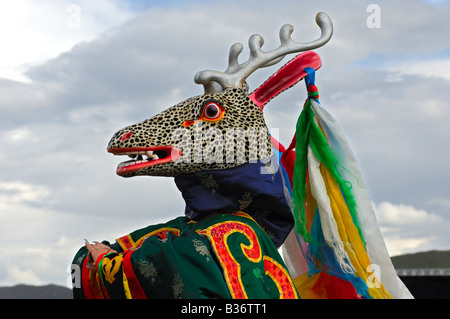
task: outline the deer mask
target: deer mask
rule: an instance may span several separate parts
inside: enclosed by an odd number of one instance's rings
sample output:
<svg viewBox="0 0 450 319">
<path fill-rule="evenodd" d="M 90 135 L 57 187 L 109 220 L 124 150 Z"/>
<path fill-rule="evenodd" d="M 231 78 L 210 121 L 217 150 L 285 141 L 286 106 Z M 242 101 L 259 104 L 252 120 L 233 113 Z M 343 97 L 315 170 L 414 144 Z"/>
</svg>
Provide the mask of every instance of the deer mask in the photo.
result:
<svg viewBox="0 0 450 319">
<path fill-rule="evenodd" d="M 207 70 L 197 73 L 194 78 L 195 82 L 204 86 L 205 95 L 190 98 L 174 106 L 147 120 L 121 129 L 111 138 L 107 150 L 114 155 L 128 155 L 133 159 L 122 163 L 117 168 L 117 174 L 124 177 L 130 177 L 138 175 L 171 176 L 208 170 L 226 169 L 257 160 L 268 161 L 272 153 L 272 143 L 263 115 L 263 107 L 270 99 L 299 81 L 304 75 L 303 68 L 298 68 L 291 74 L 283 75 L 282 80 L 277 73 L 259 88 L 249 95 L 245 79 L 258 69 L 276 64 L 287 54 L 307 51 L 321 46 L 328 42 L 332 35 L 332 22 L 325 13 L 317 13 L 316 22 L 321 30 L 321 35 L 317 40 L 306 43 L 297 43 L 290 38 L 294 28 L 286 23 L 280 30 L 280 48 L 267 52 L 262 50 L 263 38 L 256 34 L 249 38 L 250 57 L 248 61 L 239 64 L 238 59 L 243 47 L 239 42 L 230 48 L 228 68 L 223 72 Z M 317 69 L 320 65 L 320 58 L 314 52 L 306 52 L 297 58 L 295 63 L 306 64 Z"/>
</svg>

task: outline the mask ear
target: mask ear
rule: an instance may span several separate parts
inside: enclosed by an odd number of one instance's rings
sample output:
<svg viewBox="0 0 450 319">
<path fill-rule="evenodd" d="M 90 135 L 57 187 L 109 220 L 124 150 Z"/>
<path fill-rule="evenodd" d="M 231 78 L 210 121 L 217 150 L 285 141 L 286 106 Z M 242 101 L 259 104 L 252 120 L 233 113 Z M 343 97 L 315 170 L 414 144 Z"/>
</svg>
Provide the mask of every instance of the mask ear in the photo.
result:
<svg viewBox="0 0 450 319">
<path fill-rule="evenodd" d="M 298 55 L 295 57 L 282 67 L 257 89 L 249 95 L 249 98 L 263 111 L 264 106 L 273 98 L 282 92 L 293 86 L 300 81 L 307 75 L 304 69 L 308 67 L 312 68 L 316 70 L 320 68 L 322 64 L 320 56 L 316 53 L 312 51 L 308 51 Z"/>
</svg>

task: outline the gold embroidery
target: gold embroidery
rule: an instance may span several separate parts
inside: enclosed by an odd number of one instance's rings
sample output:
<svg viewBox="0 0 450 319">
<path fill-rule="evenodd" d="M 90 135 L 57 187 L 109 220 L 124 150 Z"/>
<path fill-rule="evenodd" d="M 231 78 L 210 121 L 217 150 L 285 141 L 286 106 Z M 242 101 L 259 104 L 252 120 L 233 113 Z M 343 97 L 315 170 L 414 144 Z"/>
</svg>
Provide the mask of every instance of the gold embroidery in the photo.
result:
<svg viewBox="0 0 450 319">
<path fill-rule="evenodd" d="M 119 272 L 123 258 L 122 254 L 120 254 L 111 259 L 107 256 L 107 255 L 103 257 L 102 264 L 102 269 L 104 277 L 107 282 L 111 284 L 115 281 L 115 275 Z"/>
<path fill-rule="evenodd" d="M 180 296 L 183 291 L 184 284 L 180 275 L 181 274 L 176 274 L 173 280 L 173 285 L 172 285 L 174 296 L 174 298 L 178 299 L 181 298 Z"/>
<path fill-rule="evenodd" d="M 250 192 L 246 192 L 245 194 L 244 192 L 242 199 L 238 201 L 239 203 L 240 210 L 244 210 L 246 208 L 251 204 L 252 200 L 252 198 Z"/>
<path fill-rule="evenodd" d="M 206 256 L 206 261 L 209 262 L 211 256 L 209 251 L 207 247 L 202 241 L 197 239 L 193 239 L 194 246 L 197 252 L 199 252 L 200 255 L 205 256 Z"/>
<path fill-rule="evenodd" d="M 152 261 L 150 264 L 148 261 L 146 261 L 141 259 L 138 261 L 138 265 L 141 275 L 146 278 L 147 278 L 151 277 L 151 281 L 153 284 L 156 280 L 157 275 L 158 277 L 158 273 Z"/>
<path fill-rule="evenodd" d="M 197 174 L 197 175 L 200 181 L 206 188 L 211 189 L 211 195 L 213 196 L 216 192 L 219 186 L 215 180 L 214 179 L 213 175 L 209 175 L 203 172 L 201 172 Z"/>
</svg>

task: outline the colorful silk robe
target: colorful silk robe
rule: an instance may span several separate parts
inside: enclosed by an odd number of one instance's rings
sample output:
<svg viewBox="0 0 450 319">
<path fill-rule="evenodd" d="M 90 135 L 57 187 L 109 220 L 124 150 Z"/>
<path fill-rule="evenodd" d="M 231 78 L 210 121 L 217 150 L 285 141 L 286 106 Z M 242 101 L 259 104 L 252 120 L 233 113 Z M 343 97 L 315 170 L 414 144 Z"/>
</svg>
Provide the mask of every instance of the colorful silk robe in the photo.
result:
<svg viewBox="0 0 450 319">
<path fill-rule="evenodd" d="M 236 212 L 232 214 L 215 214 L 196 222 L 186 217 L 180 217 L 166 223 L 147 227 L 120 238 L 111 247 L 118 253 L 110 253 L 98 259 L 97 271 L 88 269 L 86 264 L 87 249 L 84 247 L 79 250 L 73 261 L 81 270 L 81 287 L 74 289 L 74 298 L 216 298 L 284 298 L 289 299 L 298 298 L 298 294 L 286 267 L 273 242 L 256 221 L 244 212 Z"/>
</svg>

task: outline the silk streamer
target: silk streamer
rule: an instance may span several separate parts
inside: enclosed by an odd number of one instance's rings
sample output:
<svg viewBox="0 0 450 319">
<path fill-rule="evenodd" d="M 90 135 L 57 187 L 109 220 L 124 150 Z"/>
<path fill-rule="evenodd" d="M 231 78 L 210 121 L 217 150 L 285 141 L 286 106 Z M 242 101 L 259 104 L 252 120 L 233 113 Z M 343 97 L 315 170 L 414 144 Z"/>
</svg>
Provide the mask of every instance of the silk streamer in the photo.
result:
<svg viewBox="0 0 450 319">
<path fill-rule="evenodd" d="M 306 298 L 374 298 L 378 299 L 401 298 L 412 298 L 411 294 L 397 276 L 388 253 L 357 163 L 345 136 L 336 121 L 320 104 L 318 91 L 315 85 L 315 69 L 306 68 L 307 76 L 305 80 L 308 91 L 308 96 L 298 120 L 294 140 L 281 157 L 285 157 L 295 146 L 295 160 L 293 176 L 289 176 L 294 204 L 295 231 L 289 235 L 281 251 L 301 297 Z"/>
</svg>

